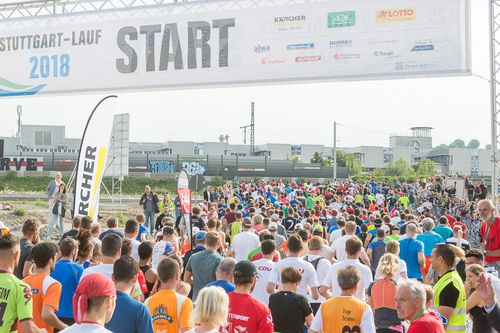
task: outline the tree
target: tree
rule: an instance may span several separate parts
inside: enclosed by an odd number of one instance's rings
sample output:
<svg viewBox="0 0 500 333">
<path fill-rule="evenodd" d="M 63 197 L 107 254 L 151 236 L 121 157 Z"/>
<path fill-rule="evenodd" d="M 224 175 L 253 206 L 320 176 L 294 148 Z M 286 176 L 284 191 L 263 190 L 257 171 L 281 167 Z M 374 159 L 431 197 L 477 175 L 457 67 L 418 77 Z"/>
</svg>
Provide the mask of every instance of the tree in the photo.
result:
<svg viewBox="0 0 500 333">
<path fill-rule="evenodd" d="M 466 148 L 465 143 L 463 140 L 459 139 L 455 139 L 449 146 L 449 148 Z"/>
<path fill-rule="evenodd" d="M 436 145 L 435 149 L 447 149 L 448 147 L 449 146 L 445 144 L 441 144 L 437 146 Z"/>
<path fill-rule="evenodd" d="M 356 158 L 354 154 L 350 153 L 344 155 L 345 163 L 345 165 L 348 169 L 349 174 L 355 176 L 361 174 L 362 170 L 362 165 L 358 158 Z"/>
<path fill-rule="evenodd" d="M 467 148 L 472 149 L 476 149 L 480 147 L 480 141 L 479 141 L 476 139 L 471 139 L 467 145 Z"/>
<path fill-rule="evenodd" d="M 321 165 L 322 166 L 331 166 L 332 164 L 330 157 L 325 159 L 322 153 L 317 152 L 316 151 L 310 161 L 312 163 L 316 163 Z"/>
<path fill-rule="evenodd" d="M 417 164 L 415 168 L 416 172 L 417 175 L 423 177 L 431 177 L 435 175 L 436 171 L 435 163 L 432 160 L 428 159 L 423 159 Z"/>
<path fill-rule="evenodd" d="M 415 176 L 415 171 L 411 165 L 402 158 L 394 162 L 392 160 L 387 166 L 385 170 L 386 176 L 395 176 L 399 177 L 410 178 Z"/>
</svg>

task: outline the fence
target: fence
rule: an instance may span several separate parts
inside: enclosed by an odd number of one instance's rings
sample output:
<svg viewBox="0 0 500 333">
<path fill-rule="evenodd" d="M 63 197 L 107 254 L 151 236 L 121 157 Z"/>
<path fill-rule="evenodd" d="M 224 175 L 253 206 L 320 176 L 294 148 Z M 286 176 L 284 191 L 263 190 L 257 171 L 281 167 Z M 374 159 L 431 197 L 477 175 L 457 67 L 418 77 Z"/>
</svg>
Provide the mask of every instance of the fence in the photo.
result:
<svg viewBox="0 0 500 333">
<path fill-rule="evenodd" d="M 190 175 L 217 176 L 223 179 L 232 179 L 236 177 L 275 177 L 298 178 L 332 178 L 334 168 L 321 166 L 320 164 L 295 162 L 291 160 L 275 160 L 265 156 L 192 155 L 175 155 L 159 153 L 151 154 L 130 153 L 129 158 L 129 172 L 133 174 L 140 173 L 163 174 L 173 174 L 185 168 Z M 43 171 L 72 171 L 76 164 L 77 153 L 55 152 L 40 153 L 22 152 L 17 157 L 31 158 L 32 157 L 43 158 Z M 348 170 L 344 167 L 337 167 L 337 176 L 340 180 L 348 177 Z"/>
</svg>

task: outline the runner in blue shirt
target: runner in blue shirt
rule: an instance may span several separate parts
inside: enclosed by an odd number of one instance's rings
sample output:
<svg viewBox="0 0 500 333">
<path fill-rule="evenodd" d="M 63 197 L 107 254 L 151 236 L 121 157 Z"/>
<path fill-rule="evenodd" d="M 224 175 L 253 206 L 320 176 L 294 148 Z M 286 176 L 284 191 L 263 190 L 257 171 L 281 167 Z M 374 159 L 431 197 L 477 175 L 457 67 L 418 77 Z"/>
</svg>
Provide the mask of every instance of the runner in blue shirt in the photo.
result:
<svg viewBox="0 0 500 333">
<path fill-rule="evenodd" d="M 73 297 L 84 269 L 83 267 L 74 262 L 78 249 L 78 244 L 76 240 L 72 238 L 66 238 L 61 241 L 60 247 L 60 251 L 62 255 L 61 259 L 55 264 L 55 268 L 51 274 L 51 277 L 60 282 L 62 286 L 62 291 L 60 299 L 59 309 L 56 313 L 56 316 L 63 322 L 68 325 L 72 325 L 74 323 L 73 306 Z"/>
<path fill-rule="evenodd" d="M 128 333 L 153 332 L 153 326 L 151 316 L 147 306 L 133 299 L 130 295 L 132 289 L 137 280 L 137 276 L 139 267 L 136 261 L 131 256 L 122 256 L 113 264 L 113 278 L 116 289 L 116 306 L 112 318 L 104 327 L 113 332 Z"/>
<path fill-rule="evenodd" d="M 406 262 L 407 266 L 408 278 L 413 278 L 417 279 L 422 280 L 422 273 L 421 269 L 425 264 L 424 247 L 423 243 L 419 241 L 414 238 L 416 234 L 417 226 L 413 223 L 409 223 L 407 227 L 407 237 L 400 241 L 400 258 Z"/>
</svg>

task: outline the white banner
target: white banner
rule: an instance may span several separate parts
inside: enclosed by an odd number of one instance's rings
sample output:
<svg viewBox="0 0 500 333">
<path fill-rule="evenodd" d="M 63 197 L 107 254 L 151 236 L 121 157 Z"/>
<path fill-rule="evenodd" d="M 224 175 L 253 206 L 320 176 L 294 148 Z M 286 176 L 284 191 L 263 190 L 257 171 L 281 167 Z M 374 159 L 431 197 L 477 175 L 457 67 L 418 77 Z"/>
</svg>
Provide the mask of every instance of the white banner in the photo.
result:
<svg viewBox="0 0 500 333">
<path fill-rule="evenodd" d="M 300 3 L 278 0 L 261 6 L 237 6 L 241 1 L 217 1 L 200 4 L 185 3 L 145 10 L 140 9 L 71 16 L 58 16 L 50 18 L 0 22 L 0 96 L 6 96 L 97 91 L 109 91 L 264 83 L 297 82 L 308 80 L 349 80 L 470 74 L 469 23 L 469 0 L 463 0 L 334 0 L 326 0 Z"/>
<path fill-rule="evenodd" d="M 75 200 L 74 207 L 74 215 L 90 216 L 97 222 L 101 182 L 107 166 L 106 164 L 113 125 L 113 120 L 116 104 L 116 96 L 108 96 L 99 102 L 89 118 L 85 130 L 82 140 L 78 162 L 76 178 Z"/>
</svg>

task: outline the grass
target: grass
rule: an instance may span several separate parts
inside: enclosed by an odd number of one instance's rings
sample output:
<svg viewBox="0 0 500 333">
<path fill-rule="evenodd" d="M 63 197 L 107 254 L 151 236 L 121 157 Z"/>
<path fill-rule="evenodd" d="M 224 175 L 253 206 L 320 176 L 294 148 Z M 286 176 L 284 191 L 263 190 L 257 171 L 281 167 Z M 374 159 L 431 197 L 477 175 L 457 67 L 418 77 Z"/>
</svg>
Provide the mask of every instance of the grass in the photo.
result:
<svg viewBox="0 0 500 333">
<path fill-rule="evenodd" d="M 48 207 L 48 202 L 40 200 L 41 199 L 37 199 L 34 204 L 35 206 L 40 207 Z"/>
<path fill-rule="evenodd" d="M 9 173 L 8 175 L 0 178 L 0 192 L 26 192 L 45 193 L 46 187 L 53 178 L 51 177 L 38 177 L 32 176 L 18 177 L 13 173 Z M 167 192 L 174 195 L 176 192 L 177 180 L 155 180 L 147 178 L 125 177 L 122 186 L 122 193 L 125 195 L 139 195 L 143 193 L 145 185 L 150 185 L 153 191 L 158 194 L 161 195 Z M 112 180 L 110 177 L 106 177 L 102 180 L 110 192 L 112 188 Z M 223 181 L 219 177 L 215 177 L 214 182 L 207 182 L 207 185 L 222 185 Z M 48 202 L 41 200 L 37 200 L 34 205 L 41 207 L 48 207 Z M 63 179 L 63 181 L 67 181 L 69 179 Z M 73 191 L 75 185 L 73 183 Z"/>
<path fill-rule="evenodd" d="M 27 213 L 26 209 L 22 208 L 15 208 L 13 212 L 14 215 L 20 217 L 26 216 L 27 214 Z"/>
</svg>

